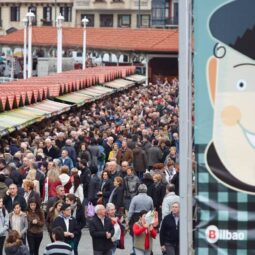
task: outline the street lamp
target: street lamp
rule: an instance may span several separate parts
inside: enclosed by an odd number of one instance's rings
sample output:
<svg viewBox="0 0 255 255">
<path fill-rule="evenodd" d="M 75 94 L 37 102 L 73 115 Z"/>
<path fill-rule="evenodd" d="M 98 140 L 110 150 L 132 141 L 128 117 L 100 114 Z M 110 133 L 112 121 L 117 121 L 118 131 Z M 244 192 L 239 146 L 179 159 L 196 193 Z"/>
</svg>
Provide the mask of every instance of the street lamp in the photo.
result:
<svg viewBox="0 0 255 255">
<path fill-rule="evenodd" d="M 27 65 L 26 61 L 27 57 L 27 29 L 28 19 L 26 18 L 23 19 L 24 29 L 24 39 L 23 54 L 23 79 L 26 79 L 27 77 Z"/>
<path fill-rule="evenodd" d="M 31 9 L 26 15 L 28 22 L 28 77 L 29 79 L 32 75 L 32 22 L 34 17 L 35 17 L 34 13 L 31 12 Z"/>
<path fill-rule="evenodd" d="M 60 14 L 59 14 L 56 20 L 57 32 L 57 73 L 61 73 L 62 71 L 62 22 L 64 21 L 64 17 Z"/>
<path fill-rule="evenodd" d="M 142 27 L 141 26 L 141 0 L 138 0 L 138 28 Z"/>
<path fill-rule="evenodd" d="M 89 21 L 86 17 L 86 16 L 82 19 L 83 27 L 83 53 L 82 64 L 82 68 L 85 69 L 86 69 L 86 28 L 87 24 Z"/>
</svg>

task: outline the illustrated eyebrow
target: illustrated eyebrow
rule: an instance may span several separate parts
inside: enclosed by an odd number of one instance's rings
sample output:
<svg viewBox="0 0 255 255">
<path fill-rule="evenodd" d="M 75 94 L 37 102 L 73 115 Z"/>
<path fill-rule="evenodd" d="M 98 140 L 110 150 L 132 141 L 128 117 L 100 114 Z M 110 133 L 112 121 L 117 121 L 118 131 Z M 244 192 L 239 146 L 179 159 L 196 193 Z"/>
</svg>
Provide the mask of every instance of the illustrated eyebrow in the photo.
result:
<svg viewBox="0 0 255 255">
<path fill-rule="evenodd" d="M 242 66 L 247 66 L 245 65 L 251 66 L 255 66 L 255 64 L 249 63 L 240 63 L 242 64 L 238 64 L 232 67 L 234 68 Z"/>
</svg>

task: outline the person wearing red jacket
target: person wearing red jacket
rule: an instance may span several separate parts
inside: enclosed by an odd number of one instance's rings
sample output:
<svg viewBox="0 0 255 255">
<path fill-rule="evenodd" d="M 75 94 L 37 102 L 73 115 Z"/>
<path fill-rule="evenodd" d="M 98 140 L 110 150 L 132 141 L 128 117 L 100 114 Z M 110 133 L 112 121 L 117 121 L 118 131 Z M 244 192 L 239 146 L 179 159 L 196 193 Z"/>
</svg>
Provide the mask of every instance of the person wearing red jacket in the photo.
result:
<svg viewBox="0 0 255 255">
<path fill-rule="evenodd" d="M 133 226 L 134 240 L 134 244 L 135 254 L 138 255 L 150 255 L 152 250 L 153 244 L 153 239 L 155 239 L 157 234 L 157 232 L 153 225 L 148 225 L 145 220 L 145 218 L 147 211 L 143 210 L 139 213 L 139 219 Z"/>
</svg>

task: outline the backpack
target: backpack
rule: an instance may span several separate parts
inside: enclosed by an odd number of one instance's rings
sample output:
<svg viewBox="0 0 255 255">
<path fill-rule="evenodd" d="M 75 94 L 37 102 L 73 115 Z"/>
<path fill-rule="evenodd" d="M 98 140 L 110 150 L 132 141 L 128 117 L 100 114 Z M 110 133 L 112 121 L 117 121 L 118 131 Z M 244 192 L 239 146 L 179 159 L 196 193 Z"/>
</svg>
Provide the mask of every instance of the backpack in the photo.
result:
<svg viewBox="0 0 255 255">
<path fill-rule="evenodd" d="M 100 162 L 105 161 L 106 157 L 106 155 L 103 147 L 101 146 L 99 146 L 99 154 L 97 158 L 99 162 L 100 161 L 102 161 Z"/>
<path fill-rule="evenodd" d="M 98 161 L 104 161 L 106 157 L 105 153 L 104 152 L 100 152 L 98 157 Z"/>
</svg>

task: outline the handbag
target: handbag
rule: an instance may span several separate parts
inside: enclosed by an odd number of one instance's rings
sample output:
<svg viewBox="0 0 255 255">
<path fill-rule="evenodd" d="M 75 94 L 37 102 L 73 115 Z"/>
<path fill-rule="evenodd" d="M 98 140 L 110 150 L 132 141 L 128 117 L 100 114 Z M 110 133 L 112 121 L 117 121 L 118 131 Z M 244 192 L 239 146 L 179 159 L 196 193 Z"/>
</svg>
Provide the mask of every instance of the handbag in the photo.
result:
<svg viewBox="0 0 255 255">
<path fill-rule="evenodd" d="M 119 223 L 121 232 L 120 239 L 117 245 L 117 248 L 120 249 L 125 249 L 125 237 L 124 239 L 125 235 L 125 230 L 122 224 Z"/>
<path fill-rule="evenodd" d="M 89 201 L 87 208 L 86 213 L 87 211 L 87 216 L 89 217 L 93 217 L 95 214 L 95 209 L 92 203 L 90 202 Z"/>
</svg>

